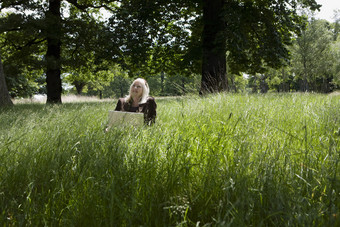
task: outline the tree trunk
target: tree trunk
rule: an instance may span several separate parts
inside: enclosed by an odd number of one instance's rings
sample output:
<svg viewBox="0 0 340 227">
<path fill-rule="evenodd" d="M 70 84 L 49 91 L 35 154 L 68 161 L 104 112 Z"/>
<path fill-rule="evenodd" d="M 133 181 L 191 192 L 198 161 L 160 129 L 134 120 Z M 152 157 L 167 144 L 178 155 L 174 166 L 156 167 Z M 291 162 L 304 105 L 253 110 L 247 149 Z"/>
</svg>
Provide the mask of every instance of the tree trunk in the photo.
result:
<svg viewBox="0 0 340 227">
<path fill-rule="evenodd" d="M 202 72 L 201 87 L 200 94 L 223 91 L 228 89 L 227 83 L 226 72 L 226 40 L 224 35 L 225 27 L 225 23 L 222 12 L 224 6 L 225 0 L 203 0 L 203 22 L 202 45 Z"/>
<path fill-rule="evenodd" d="M 1 56 L 0 57 L 0 107 L 9 106 L 13 105 L 13 102 L 11 101 L 9 93 L 7 87 L 5 79 L 5 77 L 2 63 Z"/>
<path fill-rule="evenodd" d="M 304 68 L 303 74 L 302 89 L 303 92 L 308 92 L 309 90 L 308 85 L 308 81 L 307 77 L 308 79 L 307 66 L 307 61 L 304 56 L 303 60 L 304 58 L 303 63 L 303 70 Z"/>
<path fill-rule="evenodd" d="M 49 8 L 46 14 L 47 30 L 46 28 L 47 38 L 47 42 L 46 63 L 46 71 L 47 93 L 47 103 L 61 103 L 62 84 L 61 81 L 61 66 L 60 62 L 61 54 L 61 16 L 60 12 L 61 4 L 61 0 L 49 0 Z"/>
<path fill-rule="evenodd" d="M 74 81 L 73 84 L 76 88 L 77 94 L 77 95 L 81 95 L 84 87 L 85 87 L 86 83 L 82 81 Z"/>
<path fill-rule="evenodd" d="M 120 97 L 123 97 L 124 95 L 124 88 L 123 90 L 124 86 L 123 80 L 121 80 L 120 83 Z"/>
<path fill-rule="evenodd" d="M 161 74 L 161 94 L 164 94 L 164 71 L 162 71 Z"/>
<path fill-rule="evenodd" d="M 263 93 L 267 93 L 269 88 L 268 83 L 267 85 L 266 79 L 267 77 L 266 76 L 262 74 L 260 77 L 260 92 Z"/>
<path fill-rule="evenodd" d="M 181 79 L 181 88 L 182 92 L 181 92 L 183 96 L 186 92 L 185 91 L 185 80 L 183 76 Z"/>
</svg>

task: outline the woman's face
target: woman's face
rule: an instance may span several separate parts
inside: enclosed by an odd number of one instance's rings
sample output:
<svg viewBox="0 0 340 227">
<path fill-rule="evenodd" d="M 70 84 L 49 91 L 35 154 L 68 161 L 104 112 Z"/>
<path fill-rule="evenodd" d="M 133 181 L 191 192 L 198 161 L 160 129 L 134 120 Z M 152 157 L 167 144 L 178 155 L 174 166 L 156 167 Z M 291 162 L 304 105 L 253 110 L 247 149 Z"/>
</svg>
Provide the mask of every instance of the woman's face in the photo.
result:
<svg viewBox="0 0 340 227">
<path fill-rule="evenodd" d="M 132 86 L 131 89 L 131 93 L 132 97 L 136 98 L 140 98 L 142 96 L 143 90 L 142 84 L 138 81 L 135 81 Z"/>
</svg>

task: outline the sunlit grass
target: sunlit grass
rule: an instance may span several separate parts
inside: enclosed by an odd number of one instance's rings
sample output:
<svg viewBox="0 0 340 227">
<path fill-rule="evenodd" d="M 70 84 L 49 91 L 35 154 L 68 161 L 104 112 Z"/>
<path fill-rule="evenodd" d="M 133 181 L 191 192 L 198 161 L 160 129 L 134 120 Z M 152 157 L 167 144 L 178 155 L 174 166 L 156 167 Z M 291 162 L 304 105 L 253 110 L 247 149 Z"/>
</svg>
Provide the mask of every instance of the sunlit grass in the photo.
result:
<svg viewBox="0 0 340 227">
<path fill-rule="evenodd" d="M 19 104 L 13 108 L 0 112 L 0 191 L 1 223 L 5 225 L 122 226 L 246 226 L 290 225 L 295 226 L 339 226 L 340 194 L 340 144 L 340 97 L 312 94 L 235 95 L 219 94 L 206 97 L 189 97 L 158 100 L 158 115 L 156 124 L 151 127 L 114 129 L 104 134 L 107 111 L 114 108 L 115 103 L 83 103 L 48 106 L 37 104 Z"/>
<path fill-rule="evenodd" d="M 70 94 L 66 94 L 68 95 L 63 95 L 61 98 L 63 103 L 75 103 L 94 102 L 108 102 L 113 101 L 113 100 L 109 98 L 105 98 L 101 99 L 99 97 L 95 96 L 86 96 Z M 47 96 L 45 95 L 36 95 L 31 98 L 17 98 L 12 100 L 14 104 L 37 104 L 41 103 L 45 104 L 47 99 Z"/>
</svg>

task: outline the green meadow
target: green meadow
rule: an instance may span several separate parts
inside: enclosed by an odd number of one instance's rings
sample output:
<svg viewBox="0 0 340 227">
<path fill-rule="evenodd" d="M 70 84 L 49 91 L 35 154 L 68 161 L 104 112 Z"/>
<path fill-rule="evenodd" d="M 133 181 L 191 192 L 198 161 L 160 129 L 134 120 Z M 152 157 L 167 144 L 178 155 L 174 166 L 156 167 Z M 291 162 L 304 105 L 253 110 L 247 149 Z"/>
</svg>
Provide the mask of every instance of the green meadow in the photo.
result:
<svg viewBox="0 0 340 227">
<path fill-rule="evenodd" d="M 95 102 L 67 103 L 62 105 L 18 104 L 11 108 L 0 111 L 0 226 L 340 226 L 340 95 L 297 94 L 284 94 L 250 95 L 244 94 L 217 94 L 204 97 L 191 97 L 155 99 L 158 105 L 156 124 L 150 127 L 134 127 L 116 128 L 104 134 L 108 110 L 114 109 L 115 102 Z"/>
</svg>

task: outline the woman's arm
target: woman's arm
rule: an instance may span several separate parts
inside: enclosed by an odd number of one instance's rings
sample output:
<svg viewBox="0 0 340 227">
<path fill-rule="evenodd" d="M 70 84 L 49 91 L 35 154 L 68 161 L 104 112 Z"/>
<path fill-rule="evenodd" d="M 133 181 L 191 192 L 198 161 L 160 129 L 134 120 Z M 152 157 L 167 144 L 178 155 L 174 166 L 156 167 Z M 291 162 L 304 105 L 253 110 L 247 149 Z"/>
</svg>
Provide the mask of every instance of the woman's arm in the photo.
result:
<svg viewBox="0 0 340 227">
<path fill-rule="evenodd" d="M 115 111 L 122 111 L 122 102 L 121 97 L 120 100 L 119 98 L 116 106 Z"/>
<path fill-rule="evenodd" d="M 155 123 L 155 121 L 157 113 L 156 111 L 157 105 L 154 98 L 153 97 L 149 97 L 147 101 L 147 107 L 148 109 L 146 115 L 146 119 L 145 119 L 147 124 L 151 124 Z"/>
</svg>

